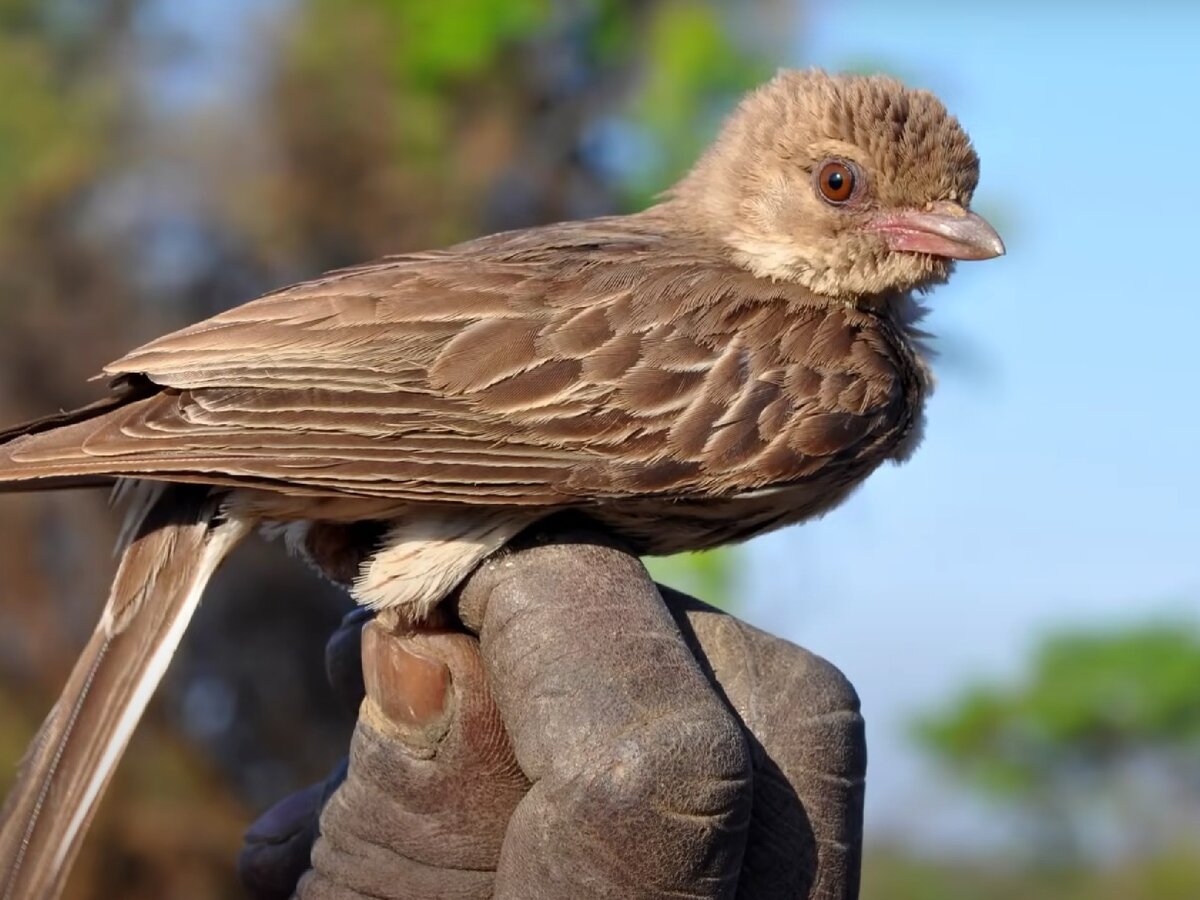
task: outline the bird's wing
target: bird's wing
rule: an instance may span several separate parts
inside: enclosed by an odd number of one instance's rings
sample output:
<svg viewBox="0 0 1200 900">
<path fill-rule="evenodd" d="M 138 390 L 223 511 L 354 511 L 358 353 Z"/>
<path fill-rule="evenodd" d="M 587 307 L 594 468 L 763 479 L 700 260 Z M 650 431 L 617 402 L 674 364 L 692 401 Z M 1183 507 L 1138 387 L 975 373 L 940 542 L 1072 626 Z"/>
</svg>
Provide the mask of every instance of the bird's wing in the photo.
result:
<svg viewBox="0 0 1200 900">
<path fill-rule="evenodd" d="M 299 493 L 449 502 L 549 505 L 650 493 L 681 495 L 726 493 L 804 477 L 894 428 L 903 399 L 894 348 L 856 314 L 663 245 L 664 237 L 592 225 L 486 239 L 454 250 L 396 258 L 284 289 L 143 346 L 105 369 L 119 379 L 162 386 L 148 397 L 135 392 L 100 412 L 61 417 L 0 444 L 0 482 L 126 477 L 252 485 Z"/>
</svg>

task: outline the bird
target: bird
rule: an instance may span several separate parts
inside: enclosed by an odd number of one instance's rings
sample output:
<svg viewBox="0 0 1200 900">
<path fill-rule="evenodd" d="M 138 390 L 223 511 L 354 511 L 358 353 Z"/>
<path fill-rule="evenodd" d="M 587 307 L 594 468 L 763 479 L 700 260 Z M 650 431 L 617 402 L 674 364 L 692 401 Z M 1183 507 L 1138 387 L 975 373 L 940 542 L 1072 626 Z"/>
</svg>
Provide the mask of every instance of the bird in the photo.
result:
<svg viewBox="0 0 1200 900">
<path fill-rule="evenodd" d="M 921 439 L 926 399 L 933 387 L 922 297 L 949 277 L 957 260 L 985 260 L 1005 253 L 1001 237 L 970 205 L 979 177 L 979 159 L 962 126 L 935 95 L 884 76 L 838 75 L 815 70 L 784 70 L 743 98 L 691 170 L 644 211 L 493 234 L 444 249 L 395 255 L 283 288 L 143 345 L 102 369 L 111 386 L 103 400 L 0 432 L 0 492 L 110 485 L 127 506 L 120 561 L 101 620 L 24 762 L 0 824 L 0 900 L 57 897 L 101 795 L 211 576 L 231 549 L 256 529 L 270 530 L 316 567 L 349 585 L 353 599 L 401 622 L 421 622 L 484 559 L 539 521 L 568 510 L 584 514 L 644 556 L 704 549 L 817 517 L 838 505 L 882 463 L 907 460 Z M 366 552 L 354 548 L 366 525 L 374 537 Z"/>
</svg>

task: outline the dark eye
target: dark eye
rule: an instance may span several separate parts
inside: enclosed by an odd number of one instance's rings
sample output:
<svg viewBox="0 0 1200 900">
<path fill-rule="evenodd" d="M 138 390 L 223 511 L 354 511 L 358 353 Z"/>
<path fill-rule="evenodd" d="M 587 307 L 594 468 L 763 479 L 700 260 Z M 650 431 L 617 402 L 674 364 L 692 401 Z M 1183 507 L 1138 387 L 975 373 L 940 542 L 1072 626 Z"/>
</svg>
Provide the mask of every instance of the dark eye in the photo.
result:
<svg viewBox="0 0 1200 900">
<path fill-rule="evenodd" d="M 818 187 L 824 199 L 831 204 L 839 205 L 844 203 L 850 199 L 854 192 L 855 184 L 855 172 L 848 164 L 836 161 L 830 161 L 823 164 L 819 170 L 817 178 Z"/>
</svg>

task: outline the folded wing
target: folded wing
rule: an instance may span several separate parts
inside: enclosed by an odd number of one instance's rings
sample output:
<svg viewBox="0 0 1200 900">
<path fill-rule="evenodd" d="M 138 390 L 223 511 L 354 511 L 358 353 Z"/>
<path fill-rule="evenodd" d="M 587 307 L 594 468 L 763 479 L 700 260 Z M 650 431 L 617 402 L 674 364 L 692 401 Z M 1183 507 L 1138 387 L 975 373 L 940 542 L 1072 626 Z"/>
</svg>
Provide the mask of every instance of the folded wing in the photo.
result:
<svg viewBox="0 0 1200 900">
<path fill-rule="evenodd" d="M 121 387 L 113 400 L 12 431 L 0 448 L 0 486 L 27 487 L 130 477 L 261 487 L 301 494 L 545 506 L 647 493 L 686 495 L 732 492 L 803 477 L 868 441 L 882 439 L 895 424 L 901 395 L 891 351 L 845 312 L 727 268 L 671 252 L 654 233 L 594 223 L 485 239 L 450 251 L 399 257 L 292 286 L 150 343 L 105 368 Z"/>
</svg>

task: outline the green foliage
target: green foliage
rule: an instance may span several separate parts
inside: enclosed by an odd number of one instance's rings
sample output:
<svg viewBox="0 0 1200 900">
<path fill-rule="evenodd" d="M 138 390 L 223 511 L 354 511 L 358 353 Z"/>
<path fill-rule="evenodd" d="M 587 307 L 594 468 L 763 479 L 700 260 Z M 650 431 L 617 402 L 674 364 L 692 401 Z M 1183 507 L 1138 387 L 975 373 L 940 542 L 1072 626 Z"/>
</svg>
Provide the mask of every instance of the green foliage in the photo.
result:
<svg viewBox="0 0 1200 900">
<path fill-rule="evenodd" d="M 737 602 L 734 592 L 736 586 L 738 563 L 738 551 L 732 547 L 724 547 L 704 552 L 681 554 L 669 557 L 649 558 L 644 561 L 649 572 L 656 581 L 679 590 L 707 603 L 728 610 Z"/>
<path fill-rule="evenodd" d="M 8 223 L 13 215 L 73 185 L 92 162 L 97 150 L 96 135 L 107 111 L 105 85 L 97 79 L 75 79 L 65 76 L 64 47 L 55 40 L 55 34 L 37 29 L 38 17 L 25 0 L 0 0 L 0 227 Z"/>
<path fill-rule="evenodd" d="M 695 158 L 696 151 L 715 134 L 720 116 L 742 92 L 766 79 L 775 68 L 767 60 L 752 53 L 731 38 L 727 11 L 719 11 L 710 3 L 678 0 L 656 6 L 647 29 L 644 74 L 641 86 L 629 104 L 628 117 L 651 140 L 657 151 L 630 177 L 628 201 L 634 205 L 641 205 L 680 176 Z"/>
<path fill-rule="evenodd" d="M 460 0 L 448 3 L 426 2 L 418 0 L 372 0 L 383 9 L 398 39 L 391 58 L 401 78 L 434 88 L 442 86 L 448 78 L 476 76 L 492 65 L 507 43 L 531 35 L 546 24 L 552 5 L 548 0 Z"/>
<path fill-rule="evenodd" d="M 1024 683 L 1010 687 L 983 685 L 966 690 L 946 712 L 926 718 L 918 727 L 918 735 L 927 748 L 1002 792 L 1042 784 L 1062 770 L 1098 769 L 1140 752 L 1168 752 L 1198 746 L 1200 731 L 1200 634 L 1185 625 L 1150 625 L 1127 631 L 1059 634 L 1046 639 L 1038 649 Z"/>
<path fill-rule="evenodd" d="M 1163 623 L 1110 631 L 1064 632 L 1046 638 L 1035 652 L 1025 677 L 1014 685 L 979 684 L 964 691 L 942 712 L 924 717 L 915 730 L 920 743 L 976 789 L 1029 814 L 1031 844 L 1045 857 L 1067 862 L 1085 848 L 1087 838 L 1101 822 L 1109 823 L 1128 847 L 1144 851 L 1195 825 L 1200 802 L 1195 783 L 1195 761 L 1200 747 L 1200 632 L 1183 623 Z"/>
<path fill-rule="evenodd" d="M 372 123 L 345 121 L 348 128 L 393 126 L 394 153 L 410 167 L 418 156 L 435 165 L 453 157 L 453 142 L 457 140 L 455 90 L 471 93 L 461 103 L 502 104 L 520 76 L 524 51 L 555 34 L 590 68 L 590 77 L 604 84 L 597 103 L 581 97 L 581 112 L 625 121 L 644 140 L 645 150 L 616 187 L 622 207 L 640 207 L 679 176 L 716 129 L 719 117 L 742 91 L 767 77 L 775 66 L 733 34 L 728 7 L 704 0 L 672 0 L 644 4 L 629 0 L 588 0 L 560 9 L 547 0 L 460 0 L 454 3 L 427 3 L 422 0 L 371 0 L 350 6 L 337 0 L 308 0 L 288 55 L 289 64 L 309 73 L 316 92 L 338 96 L 327 121 L 336 128 L 341 117 L 361 114 L 364 106 L 363 69 L 373 69 L 384 82 L 381 91 L 370 99 Z M 321 95 L 312 99 L 324 107 Z"/>
</svg>

